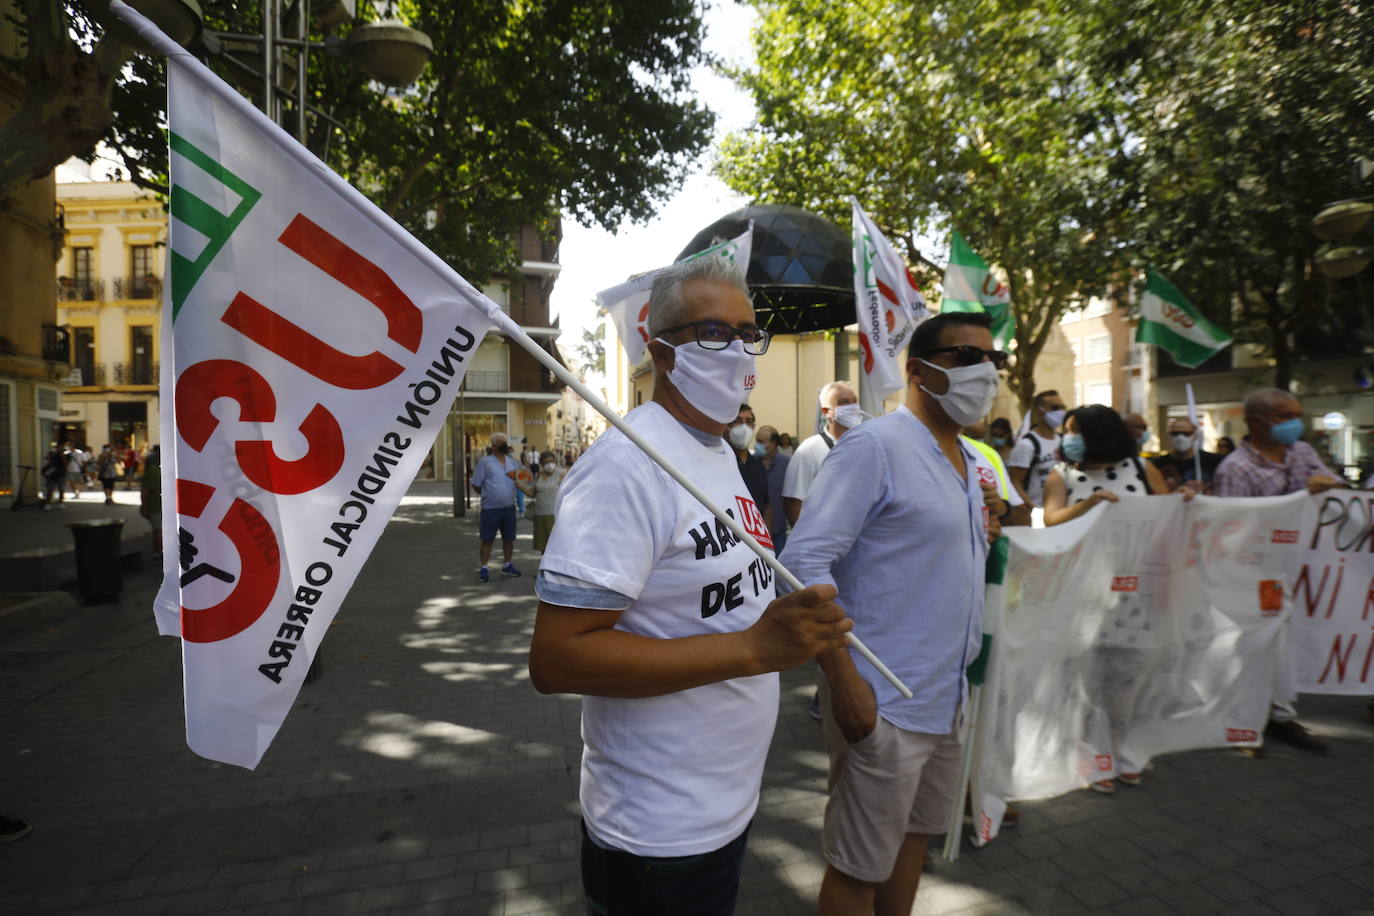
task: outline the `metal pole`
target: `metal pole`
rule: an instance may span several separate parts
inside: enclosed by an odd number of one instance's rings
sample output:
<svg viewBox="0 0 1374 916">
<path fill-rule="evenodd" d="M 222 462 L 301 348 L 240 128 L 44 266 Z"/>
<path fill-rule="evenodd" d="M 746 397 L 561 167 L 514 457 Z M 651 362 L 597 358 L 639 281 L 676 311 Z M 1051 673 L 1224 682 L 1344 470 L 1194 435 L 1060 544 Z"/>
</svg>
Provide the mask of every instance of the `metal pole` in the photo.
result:
<svg viewBox="0 0 1374 916">
<path fill-rule="evenodd" d="M 307 108 L 307 69 L 308 63 L 306 42 L 308 38 L 308 12 L 309 0 L 298 0 L 298 19 L 299 37 L 303 42 L 297 52 L 297 99 L 296 103 L 297 129 L 297 137 L 301 144 L 308 147 L 306 132 L 307 128 L 306 114 Z"/>
<path fill-rule="evenodd" d="M 463 507 L 459 514 L 464 515 L 470 506 L 470 497 L 471 491 L 466 481 L 466 439 L 465 416 L 465 388 L 460 385 L 459 400 L 459 419 L 458 428 L 459 446 L 456 459 L 457 463 L 455 472 L 461 480 L 461 486 Z"/>
<path fill-rule="evenodd" d="M 262 109 L 269 119 L 276 122 L 275 104 L 276 84 L 275 53 L 275 0 L 263 0 L 262 8 L 263 60 L 263 100 Z"/>
</svg>

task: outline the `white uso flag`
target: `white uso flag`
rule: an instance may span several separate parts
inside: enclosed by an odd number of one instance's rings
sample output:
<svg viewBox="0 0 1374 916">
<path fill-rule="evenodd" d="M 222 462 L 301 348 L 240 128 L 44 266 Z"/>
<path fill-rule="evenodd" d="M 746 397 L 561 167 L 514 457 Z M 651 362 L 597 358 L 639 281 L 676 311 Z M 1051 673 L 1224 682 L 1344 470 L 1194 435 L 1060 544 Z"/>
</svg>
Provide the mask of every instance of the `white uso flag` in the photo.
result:
<svg viewBox="0 0 1374 916">
<path fill-rule="evenodd" d="M 162 410 L 165 576 L 155 607 L 161 632 L 182 636 L 188 745 L 201 756 L 250 768 L 258 764 L 286 716 L 335 614 L 444 422 L 470 357 L 489 327 L 482 295 L 193 58 L 125 8 L 120 13 L 168 57 L 171 198 L 170 291 L 163 316 Z"/>
<path fill-rule="evenodd" d="M 652 284 L 665 268 L 659 268 L 633 277 L 623 283 L 597 293 L 595 298 L 600 306 L 605 309 L 615 323 L 616 330 L 631 366 L 637 365 L 644 353 L 648 342 L 648 307 Z M 682 259 L 686 261 L 709 256 L 723 257 L 741 264 L 747 272 L 751 254 L 753 221 L 740 235 Z"/>
<path fill-rule="evenodd" d="M 857 321 L 863 353 L 861 367 L 877 402 L 905 386 L 905 361 L 903 350 L 915 328 L 929 315 L 923 298 L 914 285 L 904 261 L 862 209 L 856 199 L 851 198 L 853 221 L 853 255 Z"/>
</svg>

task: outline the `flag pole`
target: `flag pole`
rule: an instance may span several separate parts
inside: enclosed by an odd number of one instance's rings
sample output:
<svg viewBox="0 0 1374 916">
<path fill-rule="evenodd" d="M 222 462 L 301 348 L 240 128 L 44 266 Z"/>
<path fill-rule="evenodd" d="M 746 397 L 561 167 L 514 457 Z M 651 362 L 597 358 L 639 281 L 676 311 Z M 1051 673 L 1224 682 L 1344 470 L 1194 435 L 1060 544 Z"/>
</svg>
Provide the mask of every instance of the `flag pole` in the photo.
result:
<svg viewBox="0 0 1374 916">
<path fill-rule="evenodd" d="M 784 581 L 794 590 L 801 590 L 806 586 L 777 559 L 773 552 L 765 548 L 732 517 L 716 504 L 691 480 L 648 442 L 615 411 L 534 340 L 495 303 L 485 298 L 480 302 L 488 317 L 498 329 L 519 345 L 595 409 L 661 468 L 682 486 L 740 541 L 744 543 Z M 912 698 L 912 691 L 852 632 L 846 635 L 850 645 L 906 698 Z"/>
<path fill-rule="evenodd" d="M 262 113 L 144 16 L 120 0 L 111 0 L 110 10 L 143 37 L 157 53 L 182 63 L 187 71 L 214 91 L 218 98 L 259 129 L 289 155 L 314 172 L 319 179 L 410 254 L 460 290 L 467 292 L 497 327 L 563 381 L 677 481 L 740 540 L 746 544 L 786 582 L 798 591 L 805 586 L 739 525 L 609 407 L 536 342 L 495 304 L 369 199 L 331 169 L 274 121 Z M 906 698 L 912 698 L 911 690 L 852 633 L 847 635 L 851 645 Z"/>
</svg>

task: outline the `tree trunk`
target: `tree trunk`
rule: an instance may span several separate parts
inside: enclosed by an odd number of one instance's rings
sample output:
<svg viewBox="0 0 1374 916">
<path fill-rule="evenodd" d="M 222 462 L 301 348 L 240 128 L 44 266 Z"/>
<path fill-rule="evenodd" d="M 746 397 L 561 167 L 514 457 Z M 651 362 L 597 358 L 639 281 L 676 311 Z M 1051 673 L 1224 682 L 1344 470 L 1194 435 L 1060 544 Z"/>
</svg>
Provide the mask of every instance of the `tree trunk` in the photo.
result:
<svg viewBox="0 0 1374 916">
<path fill-rule="evenodd" d="M 25 6 L 28 45 L 23 69 L 24 95 L 18 110 L 0 126 L 0 207 L 26 182 L 42 177 L 69 158 L 89 153 L 112 126 L 111 94 L 116 76 L 132 52 L 124 45 L 103 39 L 91 53 L 84 52 L 69 39 L 67 19 L 58 3 L 30 0 Z"/>
</svg>

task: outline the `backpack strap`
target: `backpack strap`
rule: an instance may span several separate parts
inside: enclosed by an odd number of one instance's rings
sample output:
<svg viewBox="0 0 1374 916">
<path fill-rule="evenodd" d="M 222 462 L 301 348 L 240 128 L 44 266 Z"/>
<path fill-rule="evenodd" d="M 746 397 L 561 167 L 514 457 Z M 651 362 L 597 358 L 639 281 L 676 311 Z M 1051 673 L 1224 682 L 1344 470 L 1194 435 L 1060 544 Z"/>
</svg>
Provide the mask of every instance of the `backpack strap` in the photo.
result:
<svg viewBox="0 0 1374 916">
<path fill-rule="evenodd" d="M 1146 473 L 1139 457 L 1134 455 L 1130 457 L 1136 469 L 1139 478 L 1145 489 L 1146 495 L 1153 495 L 1153 491 L 1151 487 Z"/>
</svg>

